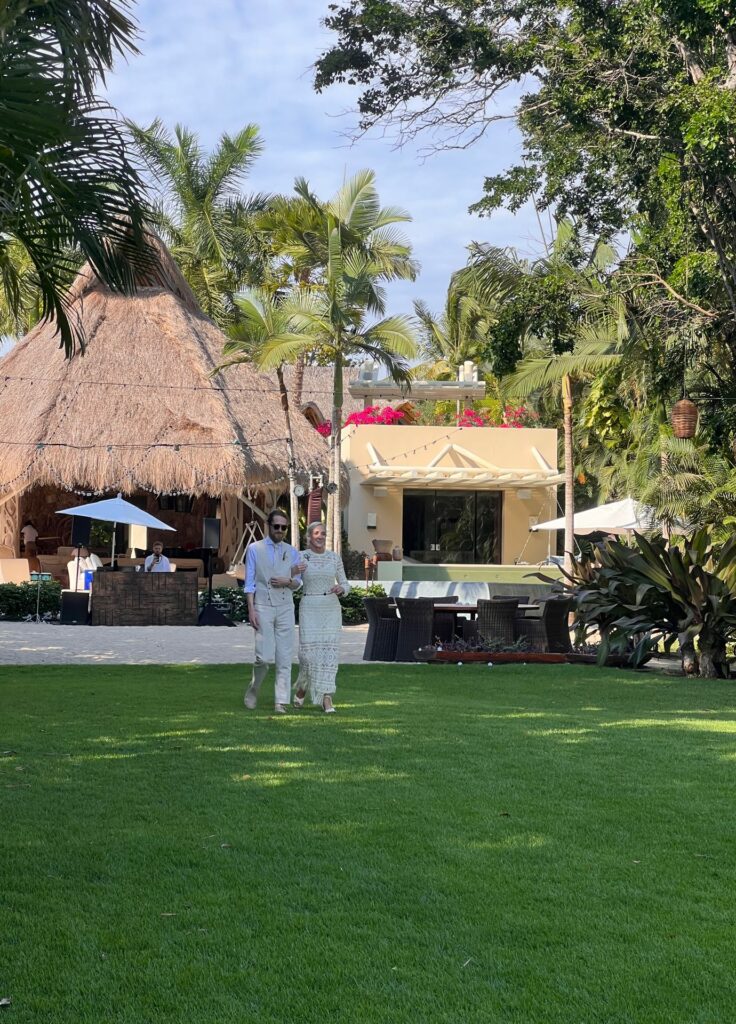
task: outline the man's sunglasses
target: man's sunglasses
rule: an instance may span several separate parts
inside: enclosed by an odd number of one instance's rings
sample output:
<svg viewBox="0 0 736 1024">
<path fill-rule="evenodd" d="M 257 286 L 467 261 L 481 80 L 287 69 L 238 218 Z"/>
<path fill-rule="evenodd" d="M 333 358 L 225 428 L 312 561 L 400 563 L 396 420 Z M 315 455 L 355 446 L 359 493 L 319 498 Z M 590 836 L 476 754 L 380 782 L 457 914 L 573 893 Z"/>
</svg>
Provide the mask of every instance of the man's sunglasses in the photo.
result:
<svg viewBox="0 0 736 1024">
<path fill-rule="evenodd" d="M 287 524 L 280 525 L 282 524 L 272 524 L 271 527 L 274 531 L 285 531 L 289 528 Z"/>
</svg>

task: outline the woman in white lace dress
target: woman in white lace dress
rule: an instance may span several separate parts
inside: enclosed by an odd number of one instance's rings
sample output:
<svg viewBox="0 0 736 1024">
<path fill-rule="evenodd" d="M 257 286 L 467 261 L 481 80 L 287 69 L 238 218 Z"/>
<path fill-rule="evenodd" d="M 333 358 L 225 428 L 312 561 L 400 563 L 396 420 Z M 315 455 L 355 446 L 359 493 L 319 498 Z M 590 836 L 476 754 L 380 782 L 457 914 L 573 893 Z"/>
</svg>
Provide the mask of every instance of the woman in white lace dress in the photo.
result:
<svg viewBox="0 0 736 1024">
<path fill-rule="evenodd" d="M 296 708 L 303 707 L 307 691 L 313 704 L 321 706 L 326 713 L 335 713 L 332 697 L 336 689 L 336 676 L 338 668 L 338 649 L 342 620 L 339 596 L 350 590 L 341 558 L 337 553 L 325 550 L 326 530 L 321 522 L 309 524 L 307 531 L 307 549 L 301 553 L 303 587 L 299 608 L 299 671 L 293 703 Z"/>
</svg>

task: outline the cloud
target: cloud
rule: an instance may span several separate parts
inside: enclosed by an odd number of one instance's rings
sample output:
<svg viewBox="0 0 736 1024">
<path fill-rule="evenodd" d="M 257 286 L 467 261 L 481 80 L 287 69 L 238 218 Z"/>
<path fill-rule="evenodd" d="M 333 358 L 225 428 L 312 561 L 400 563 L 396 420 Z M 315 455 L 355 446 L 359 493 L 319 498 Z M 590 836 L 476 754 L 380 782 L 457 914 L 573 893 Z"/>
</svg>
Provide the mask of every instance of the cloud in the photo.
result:
<svg viewBox="0 0 736 1024">
<path fill-rule="evenodd" d="M 486 220 L 468 215 L 467 207 L 481 195 L 483 178 L 511 163 L 518 156 L 519 137 L 504 123 L 470 150 L 446 152 L 422 160 L 421 145 L 394 149 L 389 139 L 365 138 L 350 145 L 347 138 L 356 125 L 354 117 L 344 113 L 357 98 L 349 87 L 339 87 L 317 96 L 312 87 L 311 66 L 333 38 L 319 22 L 327 10 L 327 0 L 228 0 L 139 0 L 136 11 L 141 33 L 141 56 L 119 64 L 108 82 L 108 99 L 127 117 L 146 125 L 159 116 L 169 128 L 179 121 L 198 133 L 204 146 L 212 146 L 223 131 L 233 132 L 251 121 L 258 124 L 266 146 L 248 181 L 248 191 L 290 192 L 296 175 L 305 175 L 318 195 L 328 198 L 347 176 L 366 166 L 375 169 L 383 204 L 405 207 L 415 219 L 405 227 L 423 269 L 417 283 L 398 282 L 389 287 L 390 312 L 409 312 L 413 298 L 422 298 L 435 308 L 441 307 L 450 274 L 465 262 L 466 247 L 472 239 L 528 249 L 539 233 L 533 211 L 524 209 L 516 217 L 503 213 Z"/>
</svg>

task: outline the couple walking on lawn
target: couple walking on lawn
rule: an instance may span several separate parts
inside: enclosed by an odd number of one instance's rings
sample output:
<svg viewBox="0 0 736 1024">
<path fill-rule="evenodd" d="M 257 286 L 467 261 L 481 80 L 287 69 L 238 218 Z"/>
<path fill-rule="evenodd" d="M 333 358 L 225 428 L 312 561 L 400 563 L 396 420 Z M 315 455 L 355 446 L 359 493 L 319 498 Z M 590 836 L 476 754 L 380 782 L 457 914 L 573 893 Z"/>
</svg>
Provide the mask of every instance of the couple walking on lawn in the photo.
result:
<svg viewBox="0 0 736 1024">
<path fill-rule="evenodd" d="M 261 685 L 271 664 L 276 665 L 275 712 L 283 715 L 291 701 L 291 674 L 295 618 L 293 592 L 302 589 L 299 613 L 299 672 L 293 699 L 294 708 L 302 708 L 308 693 L 313 704 L 322 708 L 325 713 L 335 713 L 332 697 L 335 691 L 338 665 L 338 646 L 342 622 L 339 596 L 350 590 L 339 554 L 325 550 L 326 531 L 322 522 L 311 523 L 307 529 L 307 547 L 302 553 L 284 540 L 289 524 L 286 514 L 277 509 L 268 515 L 268 537 L 249 546 L 246 555 L 245 589 L 250 623 L 255 630 L 255 660 L 251 683 L 245 694 L 244 702 L 247 709 L 255 710 Z"/>
</svg>

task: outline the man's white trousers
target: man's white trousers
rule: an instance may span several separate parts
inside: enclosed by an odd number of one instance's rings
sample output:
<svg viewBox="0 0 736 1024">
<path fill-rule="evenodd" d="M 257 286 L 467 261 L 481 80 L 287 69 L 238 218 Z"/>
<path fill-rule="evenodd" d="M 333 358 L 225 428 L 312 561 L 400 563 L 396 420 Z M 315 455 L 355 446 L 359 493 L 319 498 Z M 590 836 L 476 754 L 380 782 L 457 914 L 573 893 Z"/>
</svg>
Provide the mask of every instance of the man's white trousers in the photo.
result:
<svg viewBox="0 0 736 1024">
<path fill-rule="evenodd" d="M 293 602 L 289 601 L 276 606 L 266 605 L 255 605 L 261 625 L 255 636 L 255 659 L 251 685 L 257 694 L 271 664 L 275 665 L 276 676 L 275 689 L 275 704 L 289 704 L 291 699 L 291 678 L 293 655 L 295 618 Z"/>
</svg>

